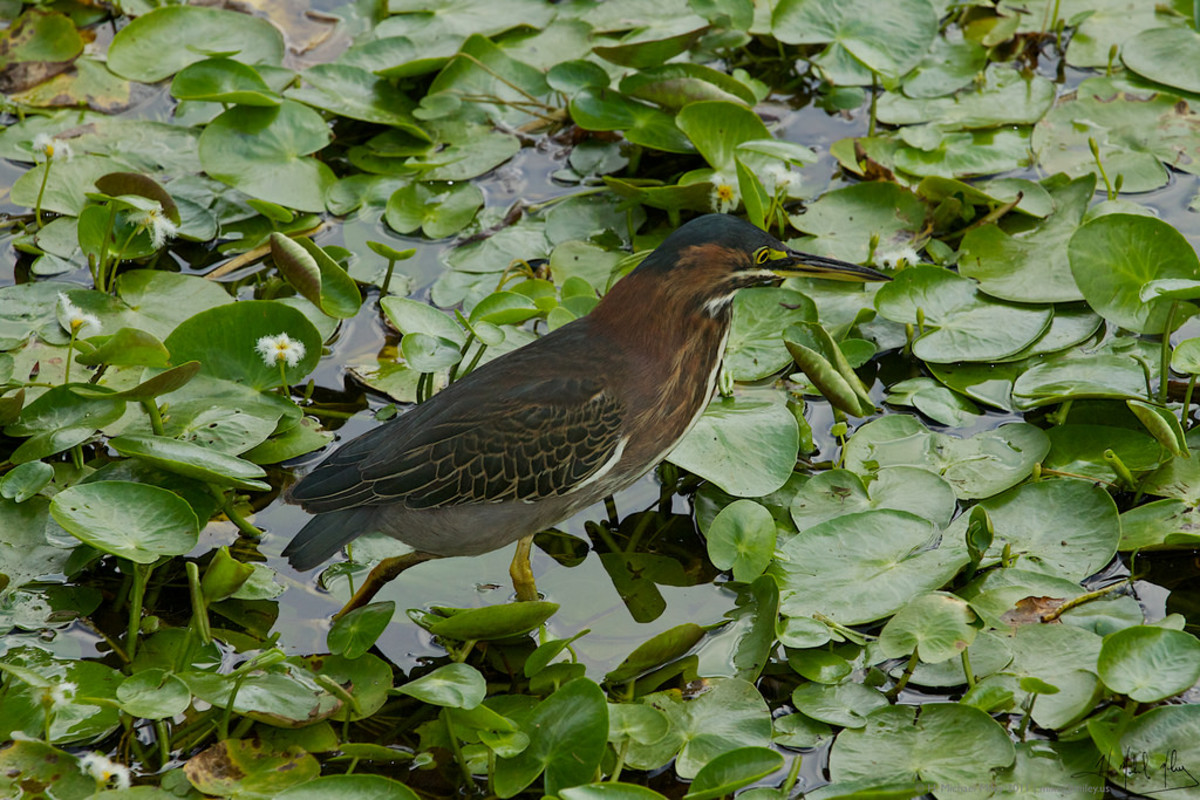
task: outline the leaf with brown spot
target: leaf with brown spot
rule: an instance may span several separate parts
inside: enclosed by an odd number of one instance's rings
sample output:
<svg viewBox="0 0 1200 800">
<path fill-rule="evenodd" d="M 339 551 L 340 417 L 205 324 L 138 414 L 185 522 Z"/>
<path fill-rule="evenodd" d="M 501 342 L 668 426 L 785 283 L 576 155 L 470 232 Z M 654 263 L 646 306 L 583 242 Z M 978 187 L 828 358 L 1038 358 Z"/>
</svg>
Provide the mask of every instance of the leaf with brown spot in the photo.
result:
<svg viewBox="0 0 1200 800">
<path fill-rule="evenodd" d="M 1019 600 L 1014 607 L 1001 616 L 1002 621 L 1014 628 L 1030 624 L 1045 624 L 1044 617 L 1056 611 L 1068 601 L 1064 598 L 1054 598 L 1046 596 L 1036 597 L 1030 596 Z M 1054 618 L 1048 624 L 1061 624 L 1061 620 Z"/>
<path fill-rule="evenodd" d="M 212 746 L 193 757 L 184 765 L 184 774 L 193 787 L 205 794 L 226 797 L 237 794 L 256 794 L 266 796 L 275 796 L 289 787 L 314 779 L 320 774 L 320 765 L 314 757 L 299 747 L 290 747 L 284 750 L 265 749 L 261 741 L 255 740 L 225 740 Z"/>
</svg>

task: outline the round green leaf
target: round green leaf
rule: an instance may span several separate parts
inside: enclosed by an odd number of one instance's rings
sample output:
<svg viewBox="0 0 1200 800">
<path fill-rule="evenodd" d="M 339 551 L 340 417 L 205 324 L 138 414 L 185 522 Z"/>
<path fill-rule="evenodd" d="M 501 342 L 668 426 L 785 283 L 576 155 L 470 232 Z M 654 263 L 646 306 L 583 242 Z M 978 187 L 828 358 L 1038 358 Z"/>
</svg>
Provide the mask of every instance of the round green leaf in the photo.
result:
<svg viewBox="0 0 1200 800">
<path fill-rule="evenodd" d="M 692 153 L 694 148 L 684 133 L 675 126 L 675 117 L 655 107 L 634 100 L 614 90 L 603 88 L 586 88 L 571 98 L 569 109 L 571 117 L 583 130 L 606 131 L 622 130 L 630 142 L 655 149 L 676 153 Z"/>
<path fill-rule="evenodd" d="M 683 800 L 715 800 L 762 779 L 783 767 L 784 757 L 778 752 L 766 747 L 745 747 L 723 753 L 709 761 L 697 774 Z"/>
<path fill-rule="evenodd" d="M 405 335 L 401 341 L 401 351 L 406 363 L 416 371 L 424 373 L 438 372 L 462 361 L 462 354 L 457 346 L 450 340 L 417 332 Z"/>
<path fill-rule="evenodd" d="M 526 788 L 544 771 L 544 790 L 546 794 L 557 794 L 560 790 L 588 782 L 594 777 L 607 748 L 608 720 L 608 707 L 603 691 L 593 682 L 585 678 L 577 678 L 566 683 L 536 707 L 523 726 L 530 739 L 528 746 L 516 757 L 497 759 L 495 778 L 496 793 L 502 797 L 511 797 Z"/>
<path fill-rule="evenodd" d="M 858 475 L 847 470 L 831 470 L 820 472 L 804 483 L 793 499 L 790 510 L 793 521 L 801 531 L 844 514 L 880 508 L 888 508 L 910 512 L 943 526 L 948 524 L 956 508 L 955 492 L 947 482 L 929 470 L 915 467 L 882 467 L 866 485 Z"/>
<path fill-rule="evenodd" d="M 211 309 L 194 315 L 179 325 L 165 341 L 174 362 L 194 360 L 202 363 L 201 373 L 245 384 L 256 389 L 270 389 L 280 385 L 280 369 L 274 361 L 266 363 L 255 347 L 261 338 L 286 334 L 303 345 L 304 353 L 296 365 L 285 367 L 288 383 L 298 383 L 314 369 L 320 357 L 322 344 L 320 334 L 302 312 L 279 302 L 248 300 Z"/>
<path fill-rule="evenodd" d="M 804 214 L 791 216 L 791 221 L 798 229 L 816 237 L 802 246 L 806 251 L 855 263 L 862 263 L 871 252 L 873 239 L 879 252 L 911 245 L 924 227 L 927 214 L 926 206 L 913 192 L 892 182 L 873 181 L 854 184 L 828 192 L 809 205 Z"/>
<path fill-rule="evenodd" d="M 486 682 L 482 674 L 472 666 L 459 663 L 452 663 L 440 667 L 427 674 L 396 687 L 396 691 L 412 696 L 423 702 L 445 707 L 471 709 L 479 705 L 486 696 Z"/>
<path fill-rule="evenodd" d="M 773 138 L 759 116 L 740 103 L 708 101 L 691 103 L 685 106 L 676 117 L 676 124 L 688 137 L 713 169 L 732 176 L 735 169 L 735 149 L 740 143 Z"/>
<path fill-rule="evenodd" d="M 792 704 L 802 713 L 814 720 L 847 728 L 861 728 L 866 724 L 868 716 L 874 711 L 887 705 L 887 700 L 879 690 L 861 684 L 850 682 L 834 685 L 827 685 L 816 683 L 803 683 L 795 689 L 792 695 Z"/>
<path fill-rule="evenodd" d="M 966 439 L 930 432 L 913 417 L 896 414 L 874 420 L 858 429 L 847 444 L 844 459 L 846 469 L 864 474 L 886 466 L 918 466 L 939 474 L 951 485 L 960 499 L 988 497 L 1014 485 L 1029 475 L 1034 465 L 1043 459 L 1050 446 L 1044 431 L 1024 423 L 1010 423 Z"/>
<path fill-rule="evenodd" d="M 1139 625 L 1121 630 L 1106 636 L 1101 648 L 1098 663 L 1099 676 L 1109 688 L 1136 701 L 1146 703 L 1158 702 L 1188 689 L 1200 679 L 1200 642 L 1190 633 L 1154 626 Z"/>
<path fill-rule="evenodd" d="M 743 747 L 764 747 L 770 744 L 771 720 L 765 700 L 753 684 L 737 678 L 714 678 L 707 681 L 708 691 L 686 699 L 677 691 L 658 692 L 643 697 L 642 701 L 665 713 L 672 724 L 667 735 L 651 744 L 631 743 L 627 753 L 627 763 L 635 769 L 655 769 L 675 758 L 676 773 L 685 780 L 695 777 L 705 764 L 721 754 Z"/>
<path fill-rule="evenodd" d="M 1117 754 L 1119 769 L 1109 769 L 1110 777 L 1132 793 L 1149 796 L 1154 796 L 1165 791 L 1180 797 L 1194 798 L 1197 794 L 1194 765 L 1200 762 L 1200 704 L 1187 704 L 1158 707 L 1138 716 L 1123 730 Z M 1132 760 L 1137 767 L 1129 766 L 1122 760 Z M 1122 759 L 1121 754 L 1130 754 Z"/>
<path fill-rule="evenodd" d="M 388 126 L 418 139 L 428 141 L 428 136 L 411 114 L 415 104 L 392 83 L 362 68 L 341 63 L 325 63 L 312 66 L 299 74 L 305 86 L 288 89 L 286 97 L 341 116 Z"/>
<path fill-rule="evenodd" d="M 154 83 L 168 77 L 188 65 L 205 59 L 208 54 L 230 53 L 241 62 L 281 64 L 284 53 L 283 36 L 275 26 L 263 18 L 216 8 L 196 6 L 166 6 L 137 17 L 119 31 L 107 50 L 107 67 L 122 77 L 146 83 Z"/>
<path fill-rule="evenodd" d="M 774 553 L 777 532 L 774 519 L 765 507 L 751 500 L 737 500 L 720 511 L 710 524 L 706 534 L 709 557 L 719 569 L 732 570 L 735 581 L 751 582 L 766 569 Z"/>
<path fill-rule="evenodd" d="M 1113 558 L 1120 538 L 1120 525 L 1117 507 L 1108 492 L 1093 483 L 1077 479 L 1066 478 L 1044 480 L 1023 485 L 981 502 L 990 515 L 994 531 L 994 537 L 988 559 L 998 559 L 1006 547 L 1011 554 L 1020 556 L 1020 565 L 1024 568 L 1078 581 L 1098 572 Z"/>
<path fill-rule="evenodd" d="M 190 784 L 205 794 L 226 797 L 242 793 L 264 796 L 279 796 L 285 789 L 302 785 L 306 787 L 320 775 L 320 766 L 316 758 L 299 747 L 291 746 L 278 751 L 257 739 L 224 739 L 190 758 L 186 766 L 185 773 Z"/>
<path fill-rule="evenodd" d="M 975 621 L 975 615 L 961 598 L 942 592 L 933 592 L 914 599 L 889 620 L 880 634 L 879 643 L 881 653 L 888 658 L 906 657 L 916 652 L 923 663 L 938 663 L 960 656 L 973 642 L 978 629 L 970 624 Z"/>
<path fill-rule="evenodd" d="M 280 106 L 268 108 L 236 106 L 227 110 L 205 127 L 198 142 L 200 160 L 207 174 L 254 197 L 302 211 L 324 211 L 324 192 L 336 181 L 333 172 L 322 162 L 307 156 L 326 146 L 332 138 L 324 119 L 315 111 L 294 101 L 284 101 Z"/>
<path fill-rule="evenodd" d="M 391 296 L 381 300 L 380 304 L 390 322 L 401 334 L 422 333 L 449 340 L 461 347 L 466 341 L 466 334 L 452 317 L 428 304 L 406 298 Z"/>
<path fill-rule="evenodd" d="M 144 719 L 166 719 L 183 713 L 191 703 L 191 694 L 185 682 L 173 674 L 157 668 L 152 668 L 137 672 L 124 680 L 117 688 L 117 698 L 125 712 Z"/>
<path fill-rule="evenodd" d="M 56 522 L 79 539 L 102 551 L 142 564 L 154 563 L 162 555 L 182 555 L 194 548 L 198 539 L 199 523 L 189 504 L 173 492 L 151 485 L 120 481 L 100 481 L 70 487 L 57 494 L 51 502 L 50 511 Z"/>
<path fill-rule="evenodd" d="M 436 239 L 451 236 L 469 225 L 484 202 L 483 194 L 475 184 L 469 182 L 451 183 L 441 183 L 415 182 L 394 192 L 389 199 L 385 211 L 385 218 L 389 226 L 401 233 L 407 234 L 421 229 L 428 238 Z"/>
<path fill-rule="evenodd" d="M 1200 92 L 1200 37 L 1195 30 L 1186 26 L 1172 26 L 1145 30 L 1127 40 L 1121 47 L 1121 61 L 1131 70 L 1153 81 L 1194 93 Z"/>
<path fill-rule="evenodd" d="M 1081 223 L 1095 191 L 1096 178 L 1089 174 L 1054 187 L 1050 193 L 1055 211 L 1033 227 L 1012 222 L 1006 225 L 993 224 L 969 229 L 962 240 L 959 267 L 961 274 L 978 280 L 982 291 L 996 298 L 1017 302 L 1037 303 L 1078 301 L 1084 299 L 1070 270 L 1067 247 L 1069 239 Z"/>
<path fill-rule="evenodd" d="M 795 618 L 819 613 L 845 625 L 865 623 L 894 614 L 916 596 L 942 587 L 968 560 L 963 548 L 931 547 L 939 530 L 926 519 L 903 511 L 882 509 L 847 514 L 808 528 L 784 544 L 768 572 L 781 581 L 781 613 Z"/>
<path fill-rule="evenodd" d="M 870 780 L 876 783 L 919 782 L 941 800 L 954 796 L 946 787 L 991 783 L 994 769 L 1007 767 L 1014 762 L 1014 747 L 1006 732 L 996 721 L 978 709 L 954 703 L 936 703 L 920 706 L 889 706 L 872 713 L 865 727 L 843 731 L 835 742 L 830 755 L 830 770 L 834 781 Z"/>
<path fill-rule="evenodd" d="M 795 322 L 817 322 L 817 310 L 815 304 L 801 293 L 777 287 L 753 287 L 739 291 L 733 301 L 733 317 L 723 367 L 735 381 L 746 382 L 760 380 L 786 367 L 792 359 L 779 333 Z"/>
<path fill-rule="evenodd" d="M 214 58 L 189 65 L 177 74 L 171 84 L 171 95 L 177 99 L 270 107 L 278 106 L 282 100 L 270 88 L 256 70 L 251 67 L 229 58 Z"/>
<path fill-rule="evenodd" d="M 36 495 L 51 482 L 54 476 L 54 469 L 50 464 L 40 461 L 32 461 L 18 465 L 0 479 L 0 496 L 21 503 Z"/>
<path fill-rule="evenodd" d="M 331 653 L 350 659 L 355 659 L 367 652 L 375 643 L 391 621 L 395 611 L 395 603 L 391 601 L 375 602 L 353 610 L 341 616 L 334 621 L 327 636 L 327 644 Z"/>
<path fill-rule="evenodd" d="M 779 489 L 792 473 L 799 444 L 799 435 L 795 419 L 785 405 L 770 395 L 760 400 L 754 393 L 741 398 L 720 398 L 713 401 L 695 426 L 666 458 L 673 463 L 711 481 L 729 494 L 742 497 L 758 497 Z"/>
<path fill-rule="evenodd" d="M 914 342 L 913 353 L 923 360 L 938 363 L 962 361 L 992 361 L 1016 354 L 1035 342 L 1049 327 L 1053 314 L 1052 309 L 1023 306 L 991 300 L 977 291 L 975 282 L 947 270 L 934 267 L 915 267 L 901 272 L 894 281 L 881 287 L 876 296 L 876 307 L 880 315 L 896 322 L 915 324 L 922 319 L 926 332 Z"/>
<path fill-rule="evenodd" d="M 833 42 L 872 71 L 896 78 L 902 76 L 918 63 L 937 33 L 938 15 L 929 0 L 904 0 L 883 5 L 866 0 L 832 3 L 815 0 L 783 0 L 774 7 L 771 20 L 772 34 L 781 41 L 790 44 L 813 44 Z"/>
<path fill-rule="evenodd" d="M 1069 258 L 1076 281 L 1090 306 L 1111 322 L 1141 333 L 1159 334 L 1163 332 L 1172 300 L 1161 298 L 1143 302 L 1140 296 L 1141 287 L 1150 281 L 1164 279 L 1200 280 L 1200 261 L 1188 240 L 1169 224 L 1155 217 L 1125 214 L 1109 214 L 1093 220 L 1074 233 L 1069 244 Z"/>
</svg>

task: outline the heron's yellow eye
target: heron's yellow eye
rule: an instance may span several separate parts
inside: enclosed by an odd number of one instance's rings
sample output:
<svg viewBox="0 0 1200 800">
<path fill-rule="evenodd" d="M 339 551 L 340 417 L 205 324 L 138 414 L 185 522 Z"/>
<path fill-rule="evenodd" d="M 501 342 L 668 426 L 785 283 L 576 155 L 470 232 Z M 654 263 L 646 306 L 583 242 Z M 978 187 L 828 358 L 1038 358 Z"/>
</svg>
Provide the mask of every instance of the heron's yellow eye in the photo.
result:
<svg viewBox="0 0 1200 800">
<path fill-rule="evenodd" d="M 760 265 L 765 263 L 771 258 L 771 251 L 769 247 L 763 247 L 756 251 L 754 255 L 755 263 Z"/>
</svg>

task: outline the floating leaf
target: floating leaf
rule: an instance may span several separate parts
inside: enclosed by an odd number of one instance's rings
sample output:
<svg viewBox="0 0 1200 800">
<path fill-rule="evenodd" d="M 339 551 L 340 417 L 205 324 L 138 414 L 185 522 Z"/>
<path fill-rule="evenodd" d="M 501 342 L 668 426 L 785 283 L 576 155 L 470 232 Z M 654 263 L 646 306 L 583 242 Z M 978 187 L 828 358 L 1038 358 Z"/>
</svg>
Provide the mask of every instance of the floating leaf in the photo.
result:
<svg viewBox="0 0 1200 800">
<path fill-rule="evenodd" d="M 281 64 L 284 54 L 284 40 L 278 29 L 262 18 L 217 8 L 194 6 L 165 6 L 139 16 L 120 30 L 108 48 L 107 63 L 111 70 L 122 77 L 147 83 L 154 83 L 172 75 L 190 64 L 203 60 L 211 53 L 228 53 L 241 62 Z M 202 41 L 203 49 L 191 45 Z"/>
<path fill-rule="evenodd" d="M 172 492 L 155 486 L 121 481 L 100 481 L 67 488 L 55 496 L 50 505 L 51 514 L 60 525 L 78 538 L 102 551 L 142 564 L 151 564 L 164 555 L 181 555 L 190 551 L 197 543 L 199 523 L 187 502 Z"/>
<path fill-rule="evenodd" d="M 323 162 L 308 156 L 330 143 L 331 135 L 326 123 L 317 112 L 294 101 L 285 101 L 277 107 L 236 106 L 224 112 L 205 127 L 198 141 L 200 162 L 208 174 L 251 196 L 303 211 L 321 211 L 325 210 L 324 191 L 336 181 L 333 172 Z M 169 7 L 165 9 L 194 7 Z"/>
<path fill-rule="evenodd" d="M 1162 334 L 1173 301 L 1165 298 L 1143 301 L 1140 296 L 1141 289 L 1147 282 L 1163 279 L 1200 280 L 1200 261 L 1187 239 L 1169 224 L 1154 217 L 1125 214 L 1109 214 L 1092 220 L 1074 233 L 1069 244 L 1069 255 L 1072 271 L 1081 291 L 1093 309 L 1115 324 L 1141 333 Z"/>
<path fill-rule="evenodd" d="M 768 572 L 781 582 L 781 613 L 795 617 L 820 614 L 846 626 L 869 622 L 894 614 L 914 597 L 940 588 L 969 560 L 961 548 L 933 547 L 939 530 L 927 520 L 907 512 L 881 509 L 842 515 L 804 530 L 784 544 Z"/>
</svg>

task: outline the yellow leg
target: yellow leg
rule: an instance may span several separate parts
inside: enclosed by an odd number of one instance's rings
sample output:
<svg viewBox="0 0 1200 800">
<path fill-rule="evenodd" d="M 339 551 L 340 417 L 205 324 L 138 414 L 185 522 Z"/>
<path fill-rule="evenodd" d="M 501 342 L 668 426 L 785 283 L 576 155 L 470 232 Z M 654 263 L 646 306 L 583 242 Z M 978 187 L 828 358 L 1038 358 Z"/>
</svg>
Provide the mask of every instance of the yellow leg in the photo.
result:
<svg viewBox="0 0 1200 800">
<path fill-rule="evenodd" d="M 533 534 L 519 539 L 514 558 L 510 567 L 510 574 L 518 601 L 537 601 L 539 597 L 531 567 L 530 556 L 533 540 Z"/>
<path fill-rule="evenodd" d="M 405 555 L 386 558 L 379 562 L 371 571 L 364 582 L 353 596 L 339 612 L 332 617 L 336 620 L 353 610 L 367 605 L 384 585 L 389 582 L 405 570 L 415 565 L 439 557 L 428 553 L 414 552 Z"/>
</svg>

